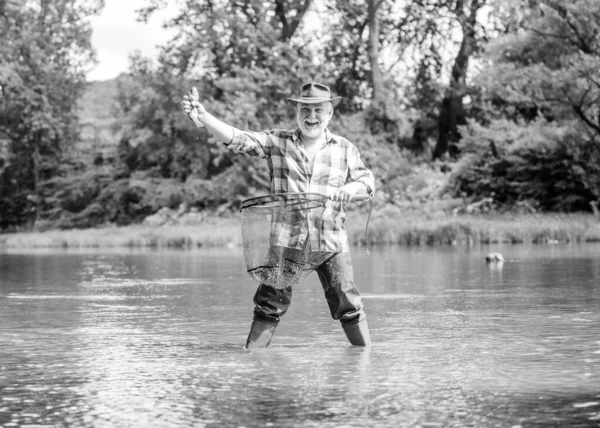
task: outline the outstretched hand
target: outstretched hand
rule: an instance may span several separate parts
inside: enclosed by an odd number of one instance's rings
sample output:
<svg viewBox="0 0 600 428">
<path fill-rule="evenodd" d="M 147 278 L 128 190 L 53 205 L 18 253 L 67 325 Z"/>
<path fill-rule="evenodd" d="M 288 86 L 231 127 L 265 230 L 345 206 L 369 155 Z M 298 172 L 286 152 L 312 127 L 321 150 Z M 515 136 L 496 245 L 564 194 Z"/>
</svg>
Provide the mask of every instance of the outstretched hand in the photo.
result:
<svg viewBox="0 0 600 428">
<path fill-rule="evenodd" d="M 204 118 L 207 112 L 203 105 L 199 101 L 199 95 L 196 87 L 192 87 L 188 94 L 184 95 L 183 99 L 181 103 L 183 110 L 196 125 L 201 126 L 203 125 Z"/>
</svg>

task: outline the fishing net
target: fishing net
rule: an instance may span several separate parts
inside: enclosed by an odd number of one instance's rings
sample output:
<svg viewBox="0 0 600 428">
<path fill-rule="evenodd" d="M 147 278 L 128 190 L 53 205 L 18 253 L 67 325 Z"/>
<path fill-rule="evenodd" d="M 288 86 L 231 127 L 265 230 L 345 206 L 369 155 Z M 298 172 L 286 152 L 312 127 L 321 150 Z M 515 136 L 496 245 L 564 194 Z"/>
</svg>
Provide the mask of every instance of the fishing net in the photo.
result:
<svg viewBox="0 0 600 428">
<path fill-rule="evenodd" d="M 308 193 L 276 194 L 244 200 L 241 205 L 243 252 L 247 270 L 251 277 L 257 281 L 278 288 L 287 288 L 299 283 L 319 265 L 318 252 L 311 251 L 308 236 L 309 227 L 313 230 L 320 230 L 320 224 L 327 199 L 324 195 Z"/>
<path fill-rule="evenodd" d="M 242 201 L 241 208 L 243 252 L 247 270 L 251 277 L 260 283 L 267 284 L 279 289 L 287 288 L 297 284 L 335 253 L 311 249 L 311 237 L 319 239 L 322 230 L 323 214 L 327 208 L 328 197 L 314 193 L 286 193 L 262 196 Z"/>
</svg>

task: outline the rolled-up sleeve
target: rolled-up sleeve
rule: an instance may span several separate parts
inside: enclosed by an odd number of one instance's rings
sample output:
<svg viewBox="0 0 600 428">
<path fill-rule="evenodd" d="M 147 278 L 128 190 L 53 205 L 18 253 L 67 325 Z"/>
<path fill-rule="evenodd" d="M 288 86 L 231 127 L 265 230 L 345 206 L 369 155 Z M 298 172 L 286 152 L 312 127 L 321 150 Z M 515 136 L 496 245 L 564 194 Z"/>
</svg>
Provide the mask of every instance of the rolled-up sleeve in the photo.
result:
<svg viewBox="0 0 600 428">
<path fill-rule="evenodd" d="M 223 144 L 234 153 L 240 153 L 252 156 L 258 156 L 265 159 L 269 156 L 270 150 L 270 134 L 265 131 L 254 132 L 252 131 L 242 131 L 238 129 L 234 129 L 233 137 L 231 141 Z"/>
<path fill-rule="evenodd" d="M 361 159 L 359 151 L 355 146 L 351 146 L 351 148 L 348 159 L 348 164 L 349 174 L 347 182 L 360 182 L 364 184 L 370 197 L 374 197 L 375 187 L 375 182 L 373 173 L 367 168 L 365 166 Z"/>
</svg>

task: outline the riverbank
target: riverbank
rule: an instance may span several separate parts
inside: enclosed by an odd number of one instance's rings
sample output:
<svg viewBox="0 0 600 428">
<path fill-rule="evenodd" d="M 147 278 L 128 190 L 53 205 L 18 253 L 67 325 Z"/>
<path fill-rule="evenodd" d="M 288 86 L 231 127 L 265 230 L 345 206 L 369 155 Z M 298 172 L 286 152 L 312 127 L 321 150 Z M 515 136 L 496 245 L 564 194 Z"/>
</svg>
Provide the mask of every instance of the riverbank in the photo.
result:
<svg viewBox="0 0 600 428">
<path fill-rule="evenodd" d="M 424 212 L 401 213 L 401 212 L 375 212 L 369 224 L 367 239 L 370 245 L 408 245 L 412 246 L 483 245 L 501 243 L 531 243 L 535 244 L 558 243 L 600 242 L 600 219 L 592 215 L 570 214 L 457 215 L 431 216 Z M 94 229 L 54 230 L 39 232 L 25 232 L 0 235 L 0 249 L 69 248 L 174 248 L 189 249 L 201 247 L 241 247 L 241 230 L 239 218 L 233 216 L 208 218 L 194 225 L 182 225 L 107 227 Z M 358 245 L 364 245 L 366 213 L 362 211 L 349 214 L 348 230 L 351 243 Z"/>
</svg>

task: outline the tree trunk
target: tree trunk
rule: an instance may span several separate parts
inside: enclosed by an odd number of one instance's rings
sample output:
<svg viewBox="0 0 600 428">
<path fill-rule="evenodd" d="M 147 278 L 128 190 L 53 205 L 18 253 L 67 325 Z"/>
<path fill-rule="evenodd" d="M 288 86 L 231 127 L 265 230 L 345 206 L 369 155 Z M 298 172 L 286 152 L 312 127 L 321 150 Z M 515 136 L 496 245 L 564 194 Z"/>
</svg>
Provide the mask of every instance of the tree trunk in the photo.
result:
<svg viewBox="0 0 600 428">
<path fill-rule="evenodd" d="M 463 98 L 466 93 L 466 76 L 469 60 L 475 49 L 476 41 L 475 27 L 477 22 L 477 12 L 486 0 L 472 0 L 470 7 L 470 12 L 468 16 L 462 6 L 463 2 L 459 0 L 454 11 L 461 25 L 463 34 L 460 48 L 452 68 L 450 84 L 441 103 L 438 125 L 438 139 L 432 156 L 434 160 L 440 158 L 449 151 L 451 143 L 456 143 L 460 138 L 457 125 L 464 125 L 466 121 L 463 104 Z"/>
<path fill-rule="evenodd" d="M 289 6 L 285 0 L 275 0 L 275 13 L 279 20 L 282 26 L 281 32 L 279 38 L 280 41 L 286 42 L 290 40 L 294 34 L 308 9 L 311 6 L 312 0 L 304 0 L 299 3 L 296 8 L 292 7 L 291 9 L 295 11 L 294 15 L 292 19 L 288 19 L 288 15 L 289 9 L 285 6 Z"/>
<path fill-rule="evenodd" d="M 32 177 L 33 181 L 30 191 L 29 199 L 34 205 L 34 210 L 33 217 L 29 219 L 32 225 L 36 224 L 39 218 L 39 190 L 38 186 L 40 181 L 40 171 L 42 160 L 41 161 L 40 147 L 42 139 L 42 135 L 41 131 L 37 131 L 33 139 L 31 159 L 32 171 Z"/>
<path fill-rule="evenodd" d="M 368 19 L 369 31 L 368 52 L 371 71 L 372 98 L 373 104 L 375 104 L 381 101 L 383 93 L 383 80 L 381 70 L 379 66 L 379 44 L 380 28 L 378 14 L 378 10 L 381 4 L 381 1 L 375 0 L 367 0 L 368 6 Z"/>
</svg>

